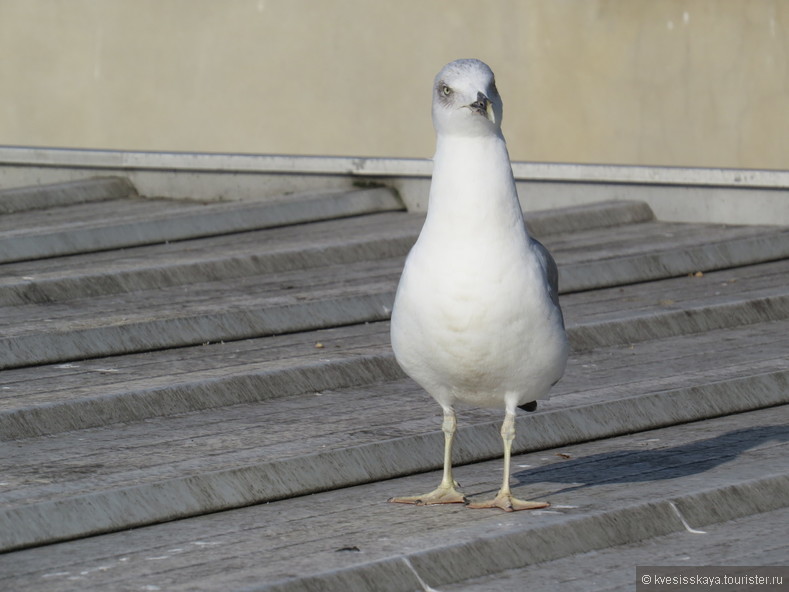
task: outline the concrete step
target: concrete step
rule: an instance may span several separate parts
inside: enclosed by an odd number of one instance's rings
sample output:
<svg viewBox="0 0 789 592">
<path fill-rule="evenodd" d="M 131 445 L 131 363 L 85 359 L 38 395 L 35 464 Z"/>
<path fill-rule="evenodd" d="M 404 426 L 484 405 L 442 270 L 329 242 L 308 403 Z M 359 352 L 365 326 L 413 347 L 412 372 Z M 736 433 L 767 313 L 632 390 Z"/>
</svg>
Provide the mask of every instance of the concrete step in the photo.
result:
<svg viewBox="0 0 789 592">
<path fill-rule="evenodd" d="M 552 251 L 558 254 L 560 285 L 570 284 L 563 291 L 591 290 L 625 284 L 650 281 L 689 273 L 720 270 L 789 258 L 789 229 L 781 227 L 725 226 L 656 222 L 624 226 L 604 232 L 581 232 L 545 242 Z"/>
<path fill-rule="evenodd" d="M 427 491 L 438 483 L 438 473 L 414 475 L 91 538 L 0 555 L 4 584 L 17 591 L 116 590 L 262 590 L 282 592 L 313 590 L 369 590 L 397 592 L 444 586 L 621 545 L 649 544 L 654 537 L 685 533 L 702 539 L 714 536 L 716 525 L 789 506 L 789 468 L 786 463 L 789 407 L 783 406 L 514 456 L 513 490 L 522 497 L 550 500 L 551 509 L 509 514 L 454 506 L 417 507 L 384 503 L 389 495 Z M 501 462 L 492 460 L 458 468 L 455 475 L 472 498 L 490 495 L 499 486 Z M 286 478 L 299 479 L 298 472 Z"/>
<path fill-rule="evenodd" d="M 291 396 L 190 413 L 14 441 L 4 445 L 0 518 L 5 527 L 0 535 L 0 549 L 11 549 L 149 524 L 432 470 L 440 466 L 442 441 L 438 406 L 409 379 L 396 380 Z M 535 413 L 518 417 L 517 452 L 539 450 L 788 403 L 789 361 L 786 357 L 789 320 L 646 342 L 633 348 L 626 346 L 603 348 L 573 356 L 565 378 L 555 387 L 554 396 Z M 476 462 L 501 455 L 499 410 L 461 410 L 455 461 L 460 464 Z M 217 398 L 240 389 L 237 382 L 211 394 Z M 323 348 L 332 351 L 336 343 L 327 335 Z M 243 385 L 246 393 L 257 392 L 254 381 Z M 145 405 L 130 396 L 130 405 Z"/>
<path fill-rule="evenodd" d="M 404 257 L 416 239 L 423 220 L 422 216 L 399 212 L 369 215 L 300 225 L 296 233 L 292 227 L 285 227 L 82 255 L 61 257 L 4 265 L 0 285 L 0 305 L 45 303 L 183 285 L 211 280 L 227 282 L 236 278 L 385 258 Z M 636 224 L 635 228 L 618 227 L 613 241 L 609 227 L 597 227 L 569 234 L 552 232 L 571 224 L 577 227 L 585 220 L 598 225 L 602 220 L 586 214 L 591 208 L 586 207 L 575 212 L 551 211 L 531 219 L 542 231 L 538 236 L 549 245 L 562 265 L 560 270 L 562 290 L 567 292 L 656 279 L 698 271 L 721 269 L 774 260 L 789 256 L 789 233 L 782 229 L 745 227 L 731 228 L 649 222 Z M 629 207 L 610 208 L 603 204 L 602 212 L 614 216 L 631 211 Z M 691 239 L 675 245 L 675 234 L 689 235 Z"/>
<path fill-rule="evenodd" d="M 7 214 L 25 211 L 46 209 L 55 207 L 109 200 L 128 198 L 137 195 L 136 189 L 127 179 L 118 177 L 98 177 L 79 181 L 0 190 L 0 214 Z"/>
<path fill-rule="evenodd" d="M 0 263 L 30 260 L 114 249 L 275 227 L 383 211 L 403 210 L 403 205 L 392 191 L 384 187 L 343 192 L 284 197 L 278 200 L 259 202 L 190 202 L 181 200 L 138 198 L 109 200 L 7 214 L 0 217 Z"/>
<path fill-rule="evenodd" d="M 786 278 L 789 271 L 789 260 L 780 260 L 775 262 L 713 272 L 692 274 L 688 276 L 566 295 L 561 300 L 571 344 L 576 351 L 617 343 L 635 343 L 648 339 L 701 332 L 718 328 L 787 318 L 787 287 Z"/>
<path fill-rule="evenodd" d="M 0 374 L 0 440 L 7 440 L 231 405 L 388 380 L 402 376 L 390 350 L 388 322 L 378 322 L 245 340 L 88 360 L 83 357 L 87 347 L 67 332 L 59 343 L 83 355 L 79 361 L 7 370 Z M 576 353 L 615 344 L 635 344 L 652 339 L 698 334 L 717 329 L 789 319 L 789 289 L 784 281 L 789 269 L 788 261 L 710 273 L 563 296 L 563 304 L 568 332 Z M 378 295 L 382 308 L 389 305 L 399 268 L 392 268 L 391 283 L 375 290 L 365 281 L 375 272 L 361 273 L 364 289 L 344 309 L 350 317 L 366 312 L 362 305 Z M 156 308 L 152 304 L 147 313 L 148 327 L 158 327 L 163 336 L 173 338 L 170 319 L 155 323 Z M 283 311 L 293 317 L 295 308 L 277 308 L 263 300 L 257 309 L 263 320 Z M 43 330 L 27 340 L 44 352 L 57 341 Z M 129 321 L 115 330 L 129 338 L 143 334 Z M 325 300 L 320 302 L 314 317 L 336 320 Z M 232 313 L 222 311 L 215 326 L 226 328 Z M 250 305 L 234 317 L 249 323 L 253 309 Z M 19 348 L 25 337 L 17 335 L 6 342 Z M 165 300 L 165 312 L 169 311 L 171 302 Z M 63 307 L 64 316 L 72 309 Z M 346 269 L 345 282 L 351 281 Z"/>
<path fill-rule="evenodd" d="M 233 340 L 357 323 L 387 320 L 403 263 L 403 256 L 384 259 L 354 260 L 348 263 L 314 267 L 261 275 L 255 273 L 235 279 L 229 287 L 227 279 L 191 283 L 125 293 L 8 307 L 0 323 L 0 368 L 10 368 Z M 649 310 L 638 313 L 639 323 L 624 323 L 597 315 L 596 328 L 582 331 L 572 338 L 576 347 L 640 339 L 645 330 L 653 337 L 706 327 L 704 320 L 713 309 L 725 310 L 711 326 L 718 326 L 729 317 L 743 323 L 785 317 L 787 286 L 780 276 L 788 263 L 779 262 L 754 271 L 737 272 L 748 279 L 711 296 L 707 288 L 691 313 L 682 312 L 685 295 L 673 293 L 672 283 L 634 289 L 633 302 L 645 302 Z M 588 246 L 583 249 L 588 260 L 565 261 L 565 252 L 557 247 L 556 256 L 560 266 L 564 293 L 587 290 L 592 280 L 598 287 L 636 283 L 654 275 L 671 276 L 688 269 L 697 269 L 698 260 L 687 255 L 691 251 L 686 244 L 633 255 L 622 245 L 623 256 L 617 258 L 609 241 L 603 248 L 606 256 Z M 731 258 L 726 253 L 743 252 L 735 236 L 714 248 L 701 237 L 699 247 L 714 255 L 704 261 L 712 269 L 746 264 L 742 257 Z M 602 289 L 585 297 L 563 299 L 570 328 L 586 322 L 583 311 L 575 323 L 572 303 L 599 300 L 607 306 L 612 294 Z M 789 250 L 789 233 L 762 231 L 759 241 L 774 246 L 784 241 Z M 739 287 L 748 290 L 748 298 L 759 303 L 753 306 L 741 298 Z M 750 264 L 774 257 L 751 253 Z M 692 283 L 681 277 L 682 289 L 693 295 Z M 652 315 L 674 319 L 666 324 Z M 609 331 L 615 325 L 619 326 L 616 337 Z M 363 249 L 351 258 L 371 253 Z M 618 305 L 612 312 L 618 316 L 622 307 Z M 663 233 L 664 228 L 652 228 L 653 232 Z M 608 228 L 595 231 L 607 235 Z"/>
<path fill-rule="evenodd" d="M 65 300 L 178 285 L 209 280 L 227 280 L 250 275 L 316 267 L 366 259 L 404 256 L 418 235 L 424 216 L 404 213 L 390 213 L 300 225 L 296 234 L 288 227 L 247 232 L 113 251 L 4 265 L 0 286 L 0 304 L 8 305 Z M 638 202 L 620 202 L 528 214 L 528 223 L 535 235 L 543 239 L 564 263 L 560 271 L 566 292 L 667 277 L 694 271 L 719 269 L 784 258 L 789 255 L 789 238 L 785 229 L 762 227 L 718 227 L 706 225 L 658 223 L 650 220 Z M 608 230 L 621 222 L 632 226 L 618 226 L 615 232 Z M 612 257 L 619 261 L 613 268 L 609 262 Z"/>
<path fill-rule="evenodd" d="M 256 231 L 238 232 L 198 239 L 167 242 L 139 247 L 7 264 L 0 279 L 0 305 L 42 303 L 174 286 L 213 280 L 229 280 L 242 277 L 359 261 L 405 256 L 417 237 L 425 216 L 400 212 L 390 212 L 321 221 Z M 625 224 L 639 224 L 653 221 L 650 209 L 638 202 L 610 202 L 595 205 L 530 213 L 527 224 L 537 236 L 543 236 L 605 228 Z"/>
<path fill-rule="evenodd" d="M 542 459 L 566 461 L 550 512 L 527 514 L 541 520 L 565 514 L 570 522 L 517 531 L 520 521 L 501 529 L 501 514 L 446 508 L 418 516 L 464 516 L 448 530 L 412 519 L 420 509 L 377 505 L 389 496 L 434 488 L 436 475 L 413 475 L 437 469 L 441 461 L 440 408 L 396 366 L 388 342 L 388 314 L 404 259 L 424 219 L 405 212 L 393 192 L 382 188 L 285 197 L 265 202 L 204 203 L 137 198 L 128 184 L 116 179 L 29 190 L 25 197 L 6 195 L 6 209 L 29 208 L 0 216 L 0 401 L 0 552 L 0 572 L 6 557 L 20 558 L 14 581 L 89 589 L 234 589 L 275 585 L 273 589 L 353 589 L 360 580 L 396 590 L 424 566 L 420 548 L 439 561 L 433 582 L 448 583 L 509 569 L 507 548 L 523 538 L 538 561 L 661 534 L 667 506 L 713 521 L 784 507 L 787 475 L 777 455 L 738 465 L 734 474 L 715 472 L 739 462 L 751 442 L 760 449 L 784 440 L 789 387 L 789 230 L 782 228 L 663 223 L 642 203 L 616 202 L 528 214 L 529 229 L 549 246 L 560 265 L 563 307 L 574 352 L 566 375 L 537 413 L 519 416 L 516 452 L 543 455 L 519 460 L 552 471 Z M 456 453 L 460 480 L 471 495 L 495 488 L 500 464 L 478 465 L 501 455 L 500 411 L 461 410 Z M 198 527 L 215 519 L 239 522 L 225 533 L 235 550 L 197 559 L 186 578 L 177 560 L 161 573 L 149 566 L 180 554 L 166 550 L 188 548 L 184 533 L 203 543 Z M 93 563 L 92 541 L 143 540 L 153 531 L 174 544 L 116 581 L 91 577 L 123 572 L 129 547 L 96 546 L 103 559 Z M 669 453 L 619 458 L 608 447 L 601 471 L 597 452 L 624 435 L 669 428 Z M 280 512 L 261 532 L 244 531 L 243 517 L 268 508 Z M 602 496 L 595 507 L 577 505 L 578 482 Z M 516 472 L 520 485 L 551 484 L 551 474 Z M 654 482 L 631 476 L 664 471 L 667 465 L 687 468 Z M 715 434 L 708 443 L 682 445 L 697 429 Z M 368 547 L 382 532 L 393 533 L 396 543 Z M 337 542 L 366 528 L 363 542 Z M 708 500 L 724 509 L 696 508 L 697 500 Z M 627 497 L 634 482 L 645 498 Z M 274 564 L 247 560 L 262 553 Z"/>
<path fill-rule="evenodd" d="M 239 233 L 132 248 L 4 265 L 0 285 L 0 304 L 12 305 L 69 301 L 83 298 L 145 291 L 215 281 L 229 293 L 233 291 L 234 280 L 252 276 L 268 276 L 279 273 L 404 256 L 415 240 L 424 217 L 400 212 L 387 212 Z"/>
<path fill-rule="evenodd" d="M 724 566 L 717 575 L 755 575 L 768 576 L 774 568 L 760 569 L 751 566 L 779 566 L 785 582 L 789 568 L 785 565 L 789 550 L 789 540 L 784 532 L 775 525 L 789 525 L 789 507 L 708 525 L 702 529 L 689 529 L 633 543 L 588 552 L 471 579 L 441 587 L 441 592 L 499 592 L 503 590 L 528 590 L 532 592 L 633 592 L 637 582 L 636 566 L 672 566 L 672 575 L 707 575 L 696 566 Z M 750 566 L 738 569 L 733 566 Z"/>
</svg>

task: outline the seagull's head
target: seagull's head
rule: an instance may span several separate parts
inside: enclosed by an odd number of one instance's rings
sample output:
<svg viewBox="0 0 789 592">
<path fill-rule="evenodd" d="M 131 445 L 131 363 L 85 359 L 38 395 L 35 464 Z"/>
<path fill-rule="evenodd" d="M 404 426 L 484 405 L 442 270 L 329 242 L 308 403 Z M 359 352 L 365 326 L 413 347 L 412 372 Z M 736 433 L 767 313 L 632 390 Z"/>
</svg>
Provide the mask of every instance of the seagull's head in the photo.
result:
<svg viewBox="0 0 789 592">
<path fill-rule="evenodd" d="M 438 133 L 443 134 L 474 136 L 500 133 L 500 129 L 503 110 L 502 102 L 497 90 L 493 72 L 484 62 L 474 59 L 460 59 L 452 62 L 443 67 L 436 77 L 434 82 L 432 112 L 434 127 Z"/>
</svg>

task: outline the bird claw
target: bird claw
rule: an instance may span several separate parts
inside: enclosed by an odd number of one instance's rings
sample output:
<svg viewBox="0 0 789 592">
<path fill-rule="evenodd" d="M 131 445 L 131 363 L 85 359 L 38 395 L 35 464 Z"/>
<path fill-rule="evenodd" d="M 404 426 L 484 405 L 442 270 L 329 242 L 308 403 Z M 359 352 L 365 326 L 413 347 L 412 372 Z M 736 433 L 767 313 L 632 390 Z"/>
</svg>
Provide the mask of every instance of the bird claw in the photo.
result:
<svg viewBox="0 0 789 592">
<path fill-rule="evenodd" d="M 427 494 L 423 495 L 404 497 L 394 497 L 386 500 L 391 503 L 401 503 L 417 505 L 449 504 L 452 503 L 467 503 L 467 498 L 453 487 L 444 487 L 440 486 L 435 490 Z"/>
<path fill-rule="evenodd" d="M 494 508 L 498 508 L 508 512 L 546 508 L 551 505 L 547 502 L 537 502 L 522 500 L 514 497 L 510 494 L 503 494 L 499 493 L 494 499 L 480 502 L 469 503 L 466 507 L 471 509 Z"/>
</svg>

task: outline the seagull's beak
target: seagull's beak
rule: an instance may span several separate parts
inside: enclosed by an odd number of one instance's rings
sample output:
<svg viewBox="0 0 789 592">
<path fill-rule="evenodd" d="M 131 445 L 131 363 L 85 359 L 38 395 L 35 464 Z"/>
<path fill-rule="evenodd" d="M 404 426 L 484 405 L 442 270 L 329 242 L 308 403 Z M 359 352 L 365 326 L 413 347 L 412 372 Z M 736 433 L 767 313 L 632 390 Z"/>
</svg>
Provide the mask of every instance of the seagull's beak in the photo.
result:
<svg viewBox="0 0 789 592">
<path fill-rule="evenodd" d="M 495 123 L 495 116 L 490 99 L 482 92 L 477 92 L 477 100 L 470 104 L 469 108 L 474 112 L 484 116 L 492 122 Z"/>
</svg>

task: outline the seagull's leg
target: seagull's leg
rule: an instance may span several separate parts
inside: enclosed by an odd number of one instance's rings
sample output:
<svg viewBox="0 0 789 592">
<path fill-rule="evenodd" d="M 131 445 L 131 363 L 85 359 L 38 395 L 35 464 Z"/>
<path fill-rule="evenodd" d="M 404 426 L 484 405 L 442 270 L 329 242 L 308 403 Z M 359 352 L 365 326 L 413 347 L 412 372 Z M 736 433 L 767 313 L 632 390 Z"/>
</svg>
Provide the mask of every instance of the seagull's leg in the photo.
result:
<svg viewBox="0 0 789 592">
<path fill-rule="evenodd" d="M 504 469 L 502 487 L 494 499 L 486 501 L 468 504 L 468 508 L 476 509 L 479 508 L 498 508 L 508 511 L 512 511 L 544 508 L 549 506 L 550 504 L 546 502 L 534 502 L 521 500 L 512 496 L 510 488 L 510 469 L 511 449 L 515 434 L 515 411 L 508 409 L 501 430 L 501 434 L 504 447 Z"/>
<path fill-rule="evenodd" d="M 450 407 L 445 407 L 442 428 L 445 437 L 443 478 L 439 486 L 433 491 L 427 494 L 407 497 L 394 497 L 387 501 L 394 503 L 404 503 L 420 505 L 451 503 L 463 503 L 467 501 L 464 495 L 456 490 L 457 485 L 452 476 L 452 445 L 456 428 L 456 418 L 454 410 Z"/>
</svg>

